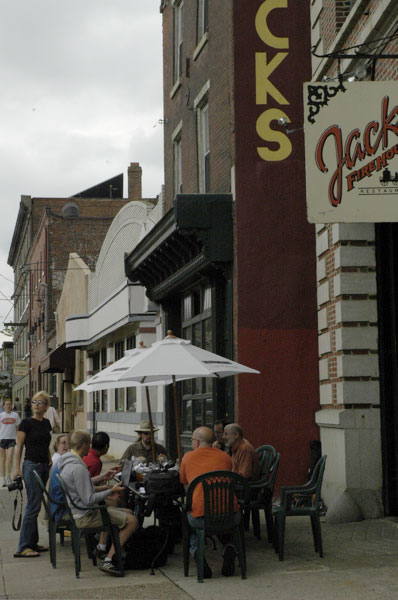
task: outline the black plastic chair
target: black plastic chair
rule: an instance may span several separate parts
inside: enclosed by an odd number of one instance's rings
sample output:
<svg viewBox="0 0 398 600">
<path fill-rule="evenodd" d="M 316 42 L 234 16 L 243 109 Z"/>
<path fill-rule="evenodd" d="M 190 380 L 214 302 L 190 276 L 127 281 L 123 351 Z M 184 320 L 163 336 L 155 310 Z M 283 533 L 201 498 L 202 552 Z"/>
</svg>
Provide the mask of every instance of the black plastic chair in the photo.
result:
<svg viewBox="0 0 398 600">
<path fill-rule="evenodd" d="M 183 509 L 183 539 L 184 575 L 188 577 L 189 567 L 189 545 L 190 527 L 186 514 L 191 511 L 193 494 L 196 487 L 202 484 L 204 497 L 204 517 L 203 528 L 196 528 L 198 538 L 197 563 L 197 570 L 198 582 L 203 582 L 204 549 L 206 535 L 216 535 L 233 534 L 234 544 L 239 557 L 242 579 L 246 579 L 246 558 L 242 520 L 236 525 L 234 519 L 234 506 L 235 492 L 239 489 L 245 488 L 247 482 L 241 475 L 227 471 L 212 471 L 196 477 L 189 485 L 186 497 L 186 503 Z"/>
<path fill-rule="evenodd" d="M 60 484 L 63 494 L 68 514 L 70 519 L 72 543 L 72 547 L 75 559 L 75 574 L 78 579 L 81 568 L 80 549 L 82 534 L 85 538 L 88 556 L 92 561 L 95 567 L 97 563 L 96 557 L 92 550 L 90 542 L 90 538 L 99 532 L 108 532 L 114 545 L 117 568 L 124 576 L 124 568 L 119 536 L 119 530 L 117 526 L 112 524 L 105 504 L 95 505 L 88 507 L 77 505 L 71 498 L 64 481 L 59 473 L 56 476 Z M 98 527 L 82 528 L 77 527 L 73 516 L 71 507 L 86 511 L 90 511 L 99 510 L 102 518 L 102 525 Z"/>
<path fill-rule="evenodd" d="M 321 500 L 321 490 L 327 455 L 323 455 L 318 461 L 308 482 L 301 486 L 285 486 L 281 488 L 281 501 L 280 506 L 273 507 L 274 523 L 275 527 L 274 544 L 275 552 L 279 553 L 279 560 L 283 561 L 284 555 L 285 522 L 287 516 L 310 516 L 314 543 L 315 552 L 319 552 L 320 557 L 323 557 L 323 551 L 320 520 Z"/>
<path fill-rule="evenodd" d="M 264 508 L 267 530 L 268 543 L 273 543 L 274 532 L 272 506 L 272 501 L 280 458 L 280 453 L 275 451 L 273 446 L 260 447 L 274 450 L 266 450 L 262 463 L 261 477 L 258 481 L 252 482 L 248 482 L 250 493 L 246 501 L 241 501 L 241 505 L 246 517 L 245 523 L 248 530 L 249 524 L 250 514 L 252 515 L 253 531 L 255 536 L 259 539 L 261 538 L 260 519 L 260 510 Z"/>
<path fill-rule="evenodd" d="M 66 529 L 70 529 L 70 524 L 68 520 L 62 519 L 56 521 L 55 517 L 51 515 L 51 503 L 62 507 L 66 510 L 65 504 L 59 502 L 51 497 L 39 474 L 33 469 L 33 474 L 37 481 L 42 493 L 42 500 L 48 520 L 48 525 L 50 558 L 53 568 L 56 568 L 56 534 L 59 533 L 61 545 L 64 545 L 64 533 Z"/>
</svg>

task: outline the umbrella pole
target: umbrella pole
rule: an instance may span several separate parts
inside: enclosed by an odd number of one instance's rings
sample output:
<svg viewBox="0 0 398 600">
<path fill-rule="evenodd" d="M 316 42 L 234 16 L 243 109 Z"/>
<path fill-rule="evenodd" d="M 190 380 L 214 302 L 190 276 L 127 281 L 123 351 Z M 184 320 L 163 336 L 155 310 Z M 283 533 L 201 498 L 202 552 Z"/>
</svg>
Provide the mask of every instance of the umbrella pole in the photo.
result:
<svg viewBox="0 0 398 600">
<path fill-rule="evenodd" d="M 152 453 L 152 462 L 154 463 L 156 462 L 155 449 L 154 433 L 153 426 L 152 413 L 151 411 L 150 398 L 148 386 L 146 386 L 146 394 L 147 406 L 148 416 L 150 424 L 151 447 Z"/>
<path fill-rule="evenodd" d="M 174 374 L 172 377 L 173 383 L 172 381 L 173 397 L 175 416 L 175 425 L 177 441 L 177 454 L 179 462 L 181 463 L 182 454 L 181 451 L 180 427 L 180 409 L 179 404 L 177 399 L 176 386 L 176 380 Z"/>
</svg>

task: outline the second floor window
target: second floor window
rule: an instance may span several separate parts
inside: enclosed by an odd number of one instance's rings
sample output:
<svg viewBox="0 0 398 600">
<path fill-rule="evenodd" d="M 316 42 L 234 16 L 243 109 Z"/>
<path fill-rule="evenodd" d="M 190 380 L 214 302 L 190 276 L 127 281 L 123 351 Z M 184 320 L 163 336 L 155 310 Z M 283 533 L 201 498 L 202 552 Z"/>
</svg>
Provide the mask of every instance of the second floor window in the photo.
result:
<svg viewBox="0 0 398 600">
<path fill-rule="evenodd" d="M 209 123 L 208 104 L 206 103 L 197 108 L 198 142 L 198 154 L 199 186 L 199 192 L 210 193 L 210 156 L 209 133 Z"/>
<path fill-rule="evenodd" d="M 174 194 L 182 193 L 182 156 L 181 137 L 179 137 L 174 140 L 173 145 L 173 151 L 174 173 Z"/>
</svg>

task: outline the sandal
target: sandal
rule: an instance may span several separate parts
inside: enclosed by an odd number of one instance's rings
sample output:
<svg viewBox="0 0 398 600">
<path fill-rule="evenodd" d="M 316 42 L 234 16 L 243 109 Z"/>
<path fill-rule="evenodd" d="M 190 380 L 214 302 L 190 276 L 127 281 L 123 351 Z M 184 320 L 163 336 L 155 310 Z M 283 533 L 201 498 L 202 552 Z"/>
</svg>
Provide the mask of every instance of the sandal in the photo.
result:
<svg viewBox="0 0 398 600">
<path fill-rule="evenodd" d="M 30 548 L 26 548 L 22 550 L 22 551 L 14 553 L 14 558 L 25 558 L 38 557 L 41 555 L 37 551 Z"/>
<path fill-rule="evenodd" d="M 34 550 L 40 553 L 48 551 L 50 549 L 47 547 L 45 547 L 41 545 L 37 544 L 38 545 L 34 546 Z"/>
</svg>

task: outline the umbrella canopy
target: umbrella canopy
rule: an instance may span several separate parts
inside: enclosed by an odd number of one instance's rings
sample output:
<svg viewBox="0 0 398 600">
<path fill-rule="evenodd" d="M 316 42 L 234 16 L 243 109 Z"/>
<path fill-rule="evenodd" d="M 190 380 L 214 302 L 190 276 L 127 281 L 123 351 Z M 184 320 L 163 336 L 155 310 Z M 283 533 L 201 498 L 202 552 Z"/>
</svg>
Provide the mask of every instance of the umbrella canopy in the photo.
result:
<svg viewBox="0 0 398 600">
<path fill-rule="evenodd" d="M 133 358 L 129 366 L 115 374 L 115 380 L 122 382 L 134 380 L 142 384 L 147 385 L 159 383 L 169 377 L 179 380 L 200 377 L 211 377 L 220 378 L 243 373 L 260 373 L 258 371 L 193 345 L 189 340 L 182 339 L 169 334 L 164 340 L 154 343 L 149 349 Z"/>
<path fill-rule="evenodd" d="M 195 346 L 188 340 L 175 337 L 170 330 L 164 340 L 155 343 L 148 349 L 140 348 L 126 352 L 124 357 L 91 378 L 79 386 L 75 390 L 83 390 L 91 392 L 106 389 L 125 387 L 173 384 L 173 395 L 176 423 L 176 429 L 178 458 L 181 459 L 180 422 L 180 413 L 176 395 L 176 381 L 200 377 L 220 378 L 243 373 L 259 373 L 259 371 Z M 149 398 L 147 398 L 149 411 Z"/>
</svg>

